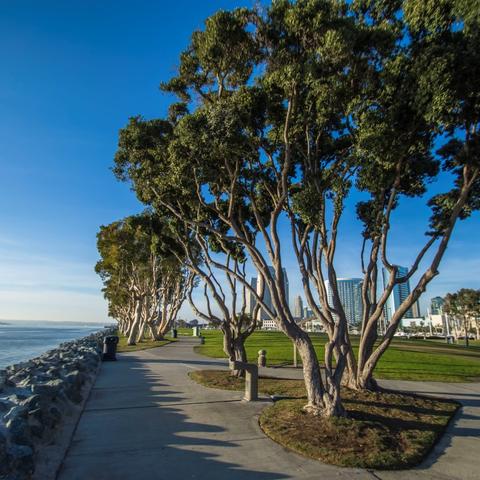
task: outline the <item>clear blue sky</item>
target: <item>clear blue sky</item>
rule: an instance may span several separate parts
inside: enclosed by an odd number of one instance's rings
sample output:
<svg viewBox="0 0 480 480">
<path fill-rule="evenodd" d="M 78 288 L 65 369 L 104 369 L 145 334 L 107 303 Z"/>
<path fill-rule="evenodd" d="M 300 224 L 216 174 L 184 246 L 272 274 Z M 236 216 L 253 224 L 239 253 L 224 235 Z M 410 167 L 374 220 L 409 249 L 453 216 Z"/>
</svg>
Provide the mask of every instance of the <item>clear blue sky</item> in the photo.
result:
<svg viewBox="0 0 480 480">
<path fill-rule="evenodd" d="M 95 235 L 99 226 L 141 210 L 140 206 L 126 186 L 116 182 L 109 170 L 116 147 L 118 131 L 132 115 L 141 114 L 149 118 L 165 114 L 169 99 L 158 91 L 158 84 L 174 74 L 180 51 L 187 45 L 191 31 L 202 26 L 203 20 L 217 9 L 253 5 L 253 1 L 134 1 L 16 1 L 0 3 L 0 299 L 0 319 L 30 319 L 106 321 L 106 307 L 100 292 L 101 285 L 92 270 L 96 260 Z M 479 288 L 480 258 L 479 220 L 478 215 L 457 229 L 443 266 L 441 277 L 434 282 L 426 297 L 467 286 Z M 399 240 L 391 245 L 396 263 L 410 265 L 412 251 L 420 242 L 424 229 L 425 211 L 410 201 L 398 213 Z M 337 272 L 344 276 L 357 276 L 359 272 L 358 255 L 358 229 L 353 226 L 342 240 Z M 300 291 L 293 260 L 286 255 L 286 265 L 289 271 L 291 296 Z M 354 212 L 347 212 L 346 226 L 354 223 Z"/>
</svg>

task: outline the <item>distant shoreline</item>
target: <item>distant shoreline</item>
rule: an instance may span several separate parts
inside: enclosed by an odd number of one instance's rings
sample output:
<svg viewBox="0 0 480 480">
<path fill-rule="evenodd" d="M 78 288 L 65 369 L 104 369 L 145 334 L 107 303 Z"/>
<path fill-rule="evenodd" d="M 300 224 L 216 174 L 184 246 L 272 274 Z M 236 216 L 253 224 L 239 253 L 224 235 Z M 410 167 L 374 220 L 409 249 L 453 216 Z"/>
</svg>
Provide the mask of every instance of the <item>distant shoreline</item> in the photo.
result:
<svg viewBox="0 0 480 480">
<path fill-rule="evenodd" d="M 29 319 L 0 319 L 0 325 L 10 325 L 13 323 L 21 322 L 28 323 L 56 323 L 76 325 L 93 325 L 91 326 L 100 325 L 104 326 L 108 324 L 108 320 L 105 322 L 93 322 L 77 320 L 45 320 L 37 319 L 33 320 Z M 116 326 L 115 322 L 112 322 L 112 326 Z"/>
<path fill-rule="evenodd" d="M 36 358 L 66 342 L 77 340 L 94 333 L 105 331 L 105 324 L 88 322 L 57 322 L 35 321 L 8 321 L 0 320 L 0 369 Z"/>
</svg>

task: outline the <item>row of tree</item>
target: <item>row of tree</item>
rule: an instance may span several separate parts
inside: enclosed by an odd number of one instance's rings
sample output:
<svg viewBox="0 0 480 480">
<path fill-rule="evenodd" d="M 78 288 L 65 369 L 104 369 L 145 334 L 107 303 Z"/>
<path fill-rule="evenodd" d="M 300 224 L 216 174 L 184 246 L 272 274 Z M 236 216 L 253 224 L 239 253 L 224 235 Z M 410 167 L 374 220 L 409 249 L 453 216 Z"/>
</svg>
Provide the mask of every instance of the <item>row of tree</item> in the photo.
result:
<svg viewBox="0 0 480 480">
<path fill-rule="evenodd" d="M 444 297 L 443 312 L 452 319 L 451 326 L 455 337 L 458 338 L 462 330 L 465 341 L 465 345 L 469 346 L 469 336 L 473 328 L 476 332 L 476 338 L 480 340 L 480 290 L 462 288 L 456 293 L 449 293 Z M 449 322 L 449 317 L 445 322 Z"/>
<path fill-rule="evenodd" d="M 106 226 L 102 226 L 97 236 L 97 247 L 101 257 L 94 268 L 104 282 L 104 293 L 109 305 L 109 315 L 118 320 L 119 330 L 127 336 L 129 346 L 141 340 L 147 330 L 153 340 L 161 340 L 170 329 L 186 297 L 190 279 L 189 273 L 174 253 L 175 245 L 172 239 L 164 230 L 167 226 L 161 223 L 155 215 L 149 211 L 141 215 L 131 216 Z"/>
<path fill-rule="evenodd" d="M 480 94 L 477 81 L 480 77 L 479 14 L 469 0 L 355 0 L 351 2 L 328 0 L 278 0 L 266 9 L 221 11 L 206 20 L 205 30 L 193 32 L 190 46 L 181 54 L 178 74 L 160 88 L 178 97 L 165 118 L 147 120 L 135 116 L 121 132 L 114 170 L 118 179 L 128 182 L 176 247 L 171 250 L 183 290 L 190 299 L 197 281 L 205 294 L 203 309 L 195 306 L 197 314 L 223 329 L 225 350 L 230 358 L 245 359 L 244 341 L 255 329 L 260 307 L 294 343 L 302 359 L 308 402 L 305 410 L 326 416 L 345 415 L 341 399 L 341 383 L 357 389 L 376 388 L 372 372 L 392 340 L 402 318 L 436 275 L 457 221 L 467 218 L 480 205 Z M 337 285 L 336 261 L 339 237 L 351 227 L 342 217 L 354 207 L 363 229 L 357 255 L 363 271 L 362 296 L 363 314 L 358 355 L 354 354 Z M 414 198 L 432 210 L 423 245 L 413 255 L 408 274 L 400 275 L 387 247 L 395 233 L 395 213 L 403 198 Z M 113 312 L 133 337 L 141 317 L 147 326 L 154 303 L 146 287 L 130 286 L 137 275 L 135 258 L 116 280 L 107 272 L 106 294 Z M 322 367 L 308 335 L 295 321 L 284 288 L 284 256 L 288 251 L 294 254 L 309 307 L 323 324 L 327 337 Z M 386 302 L 396 285 L 415 278 L 414 288 L 393 315 L 383 334 L 377 331 Z M 389 271 L 389 283 L 378 295 L 379 266 Z M 256 272 L 259 283 L 255 289 L 246 278 L 247 261 Z M 246 313 L 246 292 L 257 301 L 253 316 Z M 432 192 L 428 186 L 440 175 L 444 192 Z M 331 288 L 331 299 L 325 285 L 327 279 Z M 266 288 L 272 303 L 264 300 Z"/>
</svg>

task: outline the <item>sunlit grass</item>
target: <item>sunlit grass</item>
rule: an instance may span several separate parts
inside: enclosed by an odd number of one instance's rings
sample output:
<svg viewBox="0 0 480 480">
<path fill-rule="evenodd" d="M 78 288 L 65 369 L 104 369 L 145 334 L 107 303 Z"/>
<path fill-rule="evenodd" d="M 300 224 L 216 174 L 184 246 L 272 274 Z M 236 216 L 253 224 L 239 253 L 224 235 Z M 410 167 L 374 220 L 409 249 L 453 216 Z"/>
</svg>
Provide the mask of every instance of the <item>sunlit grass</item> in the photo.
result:
<svg viewBox="0 0 480 480">
<path fill-rule="evenodd" d="M 127 339 L 124 335 L 117 333 L 119 337 L 119 342 L 117 345 L 117 352 L 121 353 L 142 350 L 159 347 L 171 343 L 175 339 L 167 339 L 158 341 L 154 341 L 150 339 L 145 339 L 135 345 L 127 345 Z"/>
<path fill-rule="evenodd" d="M 468 349 L 462 345 L 449 345 L 434 340 L 410 339 L 395 339 L 380 361 L 375 372 L 376 378 L 393 379 L 456 382 L 466 382 L 478 380 L 480 376 L 480 345 L 474 341 Z M 257 331 L 247 340 L 246 347 L 248 358 L 252 361 L 256 361 L 259 349 L 265 349 L 267 353 L 267 361 L 269 365 L 289 364 L 293 363 L 293 344 L 282 332 L 273 332 Z M 195 348 L 197 352 L 210 357 L 219 358 L 225 358 L 222 346 L 222 333 L 217 330 L 202 330 L 202 334 L 205 338 L 205 344 Z M 324 354 L 325 335 L 317 334 L 310 334 L 317 353 L 321 362 Z M 352 337 L 354 347 L 358 347 L 358 337 Z M 191 330 L 185 330 L 185 334 L 191 334 Z"/>
</svg>

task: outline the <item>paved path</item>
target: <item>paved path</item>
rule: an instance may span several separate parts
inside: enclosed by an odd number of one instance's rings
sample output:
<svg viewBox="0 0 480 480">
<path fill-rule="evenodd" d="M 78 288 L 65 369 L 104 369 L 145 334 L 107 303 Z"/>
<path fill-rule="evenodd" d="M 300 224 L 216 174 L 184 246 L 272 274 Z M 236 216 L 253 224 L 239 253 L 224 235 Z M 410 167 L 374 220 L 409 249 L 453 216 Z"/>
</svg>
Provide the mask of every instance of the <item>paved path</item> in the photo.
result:
<svg viewBox="0 0 480 480">
<path fill-rule="evenodd" d="M 302 479 L 366 479 L 405 480 L 415 478 L 422 479 L 468 479 L 478 478 L 475 466 L 480 446 L 480 387 L 476 384 L 461 385 L 423 384 L 423 391 L 461 399 L 465 406 L 444 442 L 446 449 L 443 455 L 434 454 L 420 468 L 405 472 L 370 472 L 358 469 L 343 469 L 308 459 L 286 450 L 266 437 L 258 427 L 257 417 L 266 402 L 241 403 L 239 393 L 206 388 L 191 381 L 186 373 L 194 369 L 217 368 L 226 366 L 224 361 L 211 359 L 193 353 L 192 347 L 195 340 L 189 338 L 163 347 L 119 355 L 119 362 L 105 363 L 90 396 L 59 474 L 59 480 L 137 480 L 216 479 L 239 480 Z M 418 384 L 414 382 L 389 382 L 389 385 L 419 391 Z"/>
</svg>

